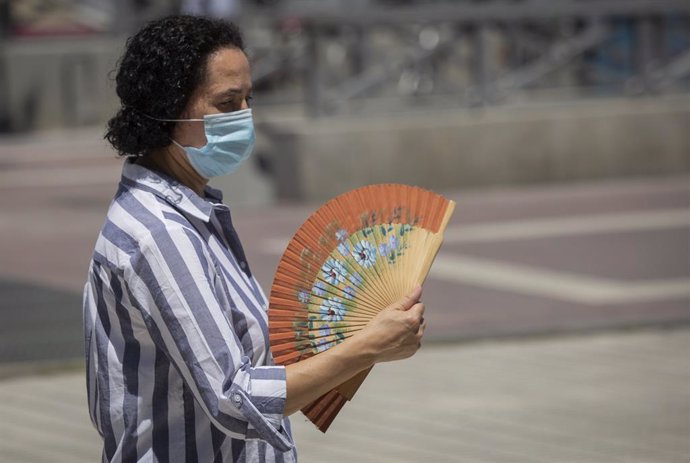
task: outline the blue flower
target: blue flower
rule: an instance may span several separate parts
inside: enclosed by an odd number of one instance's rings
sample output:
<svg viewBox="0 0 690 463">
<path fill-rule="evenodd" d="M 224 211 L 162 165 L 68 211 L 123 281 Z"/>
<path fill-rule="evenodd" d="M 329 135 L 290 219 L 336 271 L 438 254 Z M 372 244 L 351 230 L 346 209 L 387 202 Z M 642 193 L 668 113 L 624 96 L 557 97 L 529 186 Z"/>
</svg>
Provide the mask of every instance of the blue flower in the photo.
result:
<svg viewBox="0 0 690 463">
<path fill-rule="evenodd" d="M 389 248 L 391 252 L 395 250 L 398 247 L 399 243 L 398 239 L 396 235 L 391 235 L 389 238 L 388 244 L 388 248 Z"/>
<path fill-rule="evenodd" d="M 348 230 L 341 229 L 337 231 L 335 235 L 338 242 L 343 242 L 348 238 L 349 234 L 347 231 Z"/>
<path fill-rule="evenodd" d="M 346 286 L 343 291 L 344 297 L 348 299 L 352 299 L 354 298 L 356 294 L 356 290 L 351 286 Z"/>
<path fill-rule="evenodd" d="M 329 336 L 331 333 L 331 329 L 329 325 L 327 324 L 323 324 L 319 329 L 319 336 L 324 337 Z"/>
<path fill-rule="evenodd" d="M 326 320 L 330 322 L 335 322 L 342 321 L 344 317 L 345 313 L 345 309 L 340 298 L 336 297 L 330 297 L 324 301 L 320 307 L 320 315 L 322 320 Z"/>
<path fill-rule="evenodd" d="M 376 247 L 367 240 L 363 240 L 356 244 L 352 253 L 352 254 L 355 259 L 361 266 L 365 268 L 369 268 L 373 266 L 376 260 Z"/>
<path fill-rule="evenodd" d="M 321 281 L 317 281 L 313 287 L 312 289 L 312 293 L 317 296 L 324 296 L 326 292 L 325 291 L 325 284 Z"/>
<path fill-rule="evenodd" d="M 350 253 L 350 247 L 348 243 L 343 242 L 338 245 L 337 248 L 343 257 L 347 257 Z"/>
<path fill-rule="evenodd" d="M 322 267 L 323 274 L 326 281 L 332 285 L 336 285 L 340 282 L 344 282 L 347 275 L 347 272 L 342 264 L 334 259 L 329 259 Z"/>
<path fill-rule="evenodd" d="M 363 284 L 363 280 L 361 276 L 357 272 L 353 272 L 348 278 L 350 282 L 354 285 L 358 287 L 362 285 Z"/>
<path fill-rule="evenodd" d="M 334 342 L 326 341 L 325 337 L 331 335 L 331 330 L 329 325 L 325 324 L 319 329 L 319 333 L 321 337 L 315 340 L 317 344 L 315 347 L 317 352 L 321 352 L 326 350 L 330 348 Z"/>
<path fill-rule="evenodd" d="M 302 290 L 298 292 L 298 300 L 303 303 L 308 303 L 310 296 L 308 292 L 304 290 Z"/>
<path fill-rule="evenodd" d="M 387 244 L 385 243 L 383 243 L 379 245 L 379 255 L 383 257 L 386 257 L 390 252 Z"/>
</svg>

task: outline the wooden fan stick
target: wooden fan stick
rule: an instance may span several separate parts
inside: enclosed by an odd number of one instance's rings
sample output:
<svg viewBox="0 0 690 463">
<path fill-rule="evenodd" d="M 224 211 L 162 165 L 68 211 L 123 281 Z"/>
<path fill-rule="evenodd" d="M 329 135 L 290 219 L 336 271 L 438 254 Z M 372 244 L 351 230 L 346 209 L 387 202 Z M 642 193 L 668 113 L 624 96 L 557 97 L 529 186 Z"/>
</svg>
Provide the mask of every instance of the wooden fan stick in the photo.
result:
<svg viewBox="0 0 690 463">
<path fill-rule="evenodd" d="M 423 284 L 437 255 L 443 241 L 443 234 L 445 231 L 455 208 L 455 202 L 451 200 L 448 204 L 440 224 L 439 231 L 434 237 L 436 241 L 434 244 L 435 251 L 427 255 L 425 262 L 422 268 L 422 272 L 420 274 L 421 279 L 419 280 L 419 284 Z"/>
</svg>

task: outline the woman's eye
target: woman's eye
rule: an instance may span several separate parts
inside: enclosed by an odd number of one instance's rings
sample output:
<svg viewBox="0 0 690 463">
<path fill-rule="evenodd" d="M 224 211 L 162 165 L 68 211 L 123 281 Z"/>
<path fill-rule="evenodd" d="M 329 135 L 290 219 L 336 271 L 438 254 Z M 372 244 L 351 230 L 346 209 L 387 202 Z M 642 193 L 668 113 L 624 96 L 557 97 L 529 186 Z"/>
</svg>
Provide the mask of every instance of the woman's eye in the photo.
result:
<svg viewBox="0 0 690 463">
<path fill-rule="evenodd" d="M 224 109 L 239 110 L 241 109 L 243 101 L 234 99 L 232 100 L 228 100 L 220 103 L 220 104 Z M 253 97 L 249 96 L 244 99 L 249 107 L 251 104 L 252 99 L 253 101 Z"/>
<path fill-rule="evenodd" d="M 230 101 L 225 101 L 220 103 L 219 108 L 222 112 L 232 112 L 241 109 L 241 103 L 239 103 L 235 100 L 228 100 Z"/>
</svg>

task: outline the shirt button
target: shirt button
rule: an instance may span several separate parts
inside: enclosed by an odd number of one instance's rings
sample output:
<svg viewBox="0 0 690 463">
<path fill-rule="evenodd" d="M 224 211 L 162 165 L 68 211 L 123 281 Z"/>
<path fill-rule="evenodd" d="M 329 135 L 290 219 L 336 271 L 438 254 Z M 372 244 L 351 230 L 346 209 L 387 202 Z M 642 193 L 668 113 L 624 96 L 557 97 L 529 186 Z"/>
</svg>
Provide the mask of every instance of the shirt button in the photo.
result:
<svg viewBox="0 0 690 463">
<path fill-rule="evenodd" d="M 240 406 L 242 403 L 242 398 L 239 393 L 235 393 L 232 397 L 233 402 L 238 406 Z"/>
<path fill-rule="evenodd" d="M 243 262 L 240 262 L 239 266 L 240 264 L 240 266 L 243 270 L 246 269 L 246 262 L 242 261 Z"/>
</svg>

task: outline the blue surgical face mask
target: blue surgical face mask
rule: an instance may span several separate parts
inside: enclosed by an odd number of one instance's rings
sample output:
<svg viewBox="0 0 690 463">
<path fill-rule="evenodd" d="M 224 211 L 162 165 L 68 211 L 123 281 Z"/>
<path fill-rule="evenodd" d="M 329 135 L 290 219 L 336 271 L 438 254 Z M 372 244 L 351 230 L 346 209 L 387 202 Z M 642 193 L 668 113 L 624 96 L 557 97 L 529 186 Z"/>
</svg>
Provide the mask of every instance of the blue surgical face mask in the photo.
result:
<svg viewBox="0 0 690 463">
<path fill-rule="evenodd" d="M 199 148 L 180 145 L 176 140 L 172 142 L 184 150 L 191 165 L 200 175 L 206 178 L 210 178 L 229 174 L 235 171 L 252 153 L 255 143 L 255 136 L 251 108 L 233 112 L 207 115 L 202 119 L 177 119 L 164 121 L 185 122 L 195 121 L 204 123 L 205 133 L 207 144 Z"/>
</svg>

